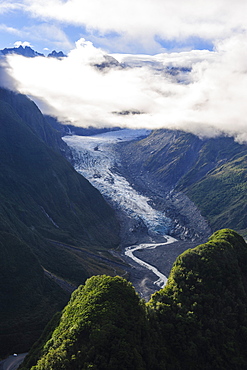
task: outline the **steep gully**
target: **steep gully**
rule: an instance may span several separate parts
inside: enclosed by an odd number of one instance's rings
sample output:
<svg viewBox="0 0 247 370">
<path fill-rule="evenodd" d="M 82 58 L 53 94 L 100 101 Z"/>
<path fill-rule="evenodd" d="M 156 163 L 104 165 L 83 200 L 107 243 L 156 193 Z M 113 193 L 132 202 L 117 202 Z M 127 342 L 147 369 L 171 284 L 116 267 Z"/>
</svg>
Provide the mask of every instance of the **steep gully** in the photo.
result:
<svg viewBox="0 0 247 370">
<path fill-rule="evenodd" d="M 97 188 L 116 211 L 122 226 L 121 236 L 122 246 L 119 256 L 131 266 L 130 279 L 138 292 L 146 299 L 155 291 L 165 286 L 169 272 L 176 257 L 185 250 L 198 244 L 198 232 L 194 232 L 194 242 L 180 241 L 170 235 L 185 239 L 189 231 L 185 226 L 181 227 L 178 221 L 167 216 L 164 208 L 168 204 L 176 208 L 176 204 L 185 204 L 184 208 L 188 207 L 188 201 L 182 194 L 159 194 L 155 194 L 155 187 L 152 185 L 152 192 L 147 189 L 143 191 L 133 182 L 128 181 L 121 162 L 121 156 L 118 150 L 118 144 L 133 140 L 137 140 L 150 134 L 149 130 L 129 130 L 125 129 L 92 136 L 81 136 L 71 135 L 62 138 L 72 150 L 74 168 L 92 183 L 91 184 Z M 163 208 L 155 206 L 154 199 L 158 197 L 163 203 Z M 202 217 L 195 214 L 198 224 L 203 223 Z M 190 213 L 195 207 L 190 204 Z"/>
</svg>

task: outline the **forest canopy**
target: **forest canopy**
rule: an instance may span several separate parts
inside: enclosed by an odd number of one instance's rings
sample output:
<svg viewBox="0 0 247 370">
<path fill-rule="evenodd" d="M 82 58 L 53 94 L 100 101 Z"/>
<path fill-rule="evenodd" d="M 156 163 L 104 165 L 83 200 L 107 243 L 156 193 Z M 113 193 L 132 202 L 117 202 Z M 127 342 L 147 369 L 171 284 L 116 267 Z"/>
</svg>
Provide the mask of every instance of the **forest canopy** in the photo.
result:
<svg viewBox="0 0 247 370">
<path fill-rule="evenodd" d="M 154 294 L 148 303 L 141 300 L 130 283 L 121 277 L 95 276 L 89 279 L 73 293 L 70 301 L 63 311 L 58 321 L 50 325 L 49 332 L 39 344 L 39 353 L 33 349 L 23 364 L 22 369 L 42 370 L 47 369 L 96 369 L 100 370 L 131 369 L 139 370 L 220 369 L 247 369 L 247 361 L 246 345 L 247 339 L 247 275 L 246 271 L 247 253 L 245 240 L 232 230 L 224 229 L 214 233 L 206 243 L 186 251 L 177 258 L 172 269 L 166 287 Z"/>
</svg>

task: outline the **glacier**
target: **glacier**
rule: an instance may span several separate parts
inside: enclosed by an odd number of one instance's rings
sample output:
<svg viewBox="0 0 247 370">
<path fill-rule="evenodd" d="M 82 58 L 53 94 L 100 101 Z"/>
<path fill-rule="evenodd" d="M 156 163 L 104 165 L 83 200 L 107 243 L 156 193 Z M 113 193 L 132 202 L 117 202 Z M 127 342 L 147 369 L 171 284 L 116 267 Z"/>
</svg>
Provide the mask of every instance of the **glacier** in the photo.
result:
<svg viewBox="0 0 247 370">
<path fill-rule="evenodd" d="M 164 287 L 167 281 L 167 276 L 165 275 L 153 265 L 136 257 L 133 252 L 154 248 L 175 242 L 176 239 L 168 235 L 173 226 L 173 221 L 162 212 L 153 208 L 149 197 L 142 194 L 134 188 L 130 182 L 126 179 L 121 171 L 121 160 L 118 155 L 117 148 L 117 143 L 140 139 L 149 135 L 151 131 L 143 129 L 136 130 L 126 129 L 122 129 L 90 136 L 67 135 L 62 138 L 70 148 L 73 156 L 73 164 L 76 171 L 85 177 L 93 186 L 97 188 L 100 192 L 113 207 L 113 208 L 123 214 L 134 222 L 129 223 L 130 227 L 128 230 L 129 235 L 135 231 L 135 225 L 143 224 L 149 239 L 149 243 L 141 242 L 139 244 L 129 245 L 125 248 L 124 253 L 128 263 L 129 259 L 145 270 L 151 271 L 154 275 L 152 283 L 155 288 L 151 289 L 146 286 L 146 278 L 142 277 L 141 289 L 137 284 L 136 288 L 140 295 L 148 299 L 148 296 L 156 290 Z M 159 280 L 154 280 L 156 275 Z"/>
<path fill-rule="evenodd" d="M 158 189 L 140 187 L 136 188 L 138 178 L 128 181 L 128 173 L 121 158 L 121 143 L 141 139 L 148 136 L 151 132 L 150 130 L 140 129 L 133 130 L 129 129 L 120 129 L 90 136 L 81 136 L 70 134 L 62 138 L 70 148 L 73 159 L 73 165 L 77 172 L 84 176 L 100 192 L 116 211 L 121 223 L 121 246 L 125 249 L 117 253 L 119 257 L 124 259 L 130 267 L 131 271 L 129 278 L 138 292 L 144 299 L 148 300 L 151 294 L 165 286 L 169 272 L 177 256 L 185 250 L 194 246 L 195 240 L 204 237 L 208 230 L 207 225 L 197 209 L 183 193 L 159 193 Z M 155 194 L 164 202 L 161 210 L 155 208 Z M 175 210 L 170 218 L 164 213 L 170 208 Z M 179 237 L 183 242 L 181 243 L 170 235 Z M 160 264 L 159 255 L 163 262 Z M 156 250 L 149 253 L 150 249 Z M 147 180 L 148 173 L 145 177 Z"/>
<path fill-rule="evenodd" d="M 130 218 L 141 221 L 147 228 L 149 235 L 153 236 L 158 235 L 162 236 L 168 234 L 171 228 L 172 222 L 170 218 L 166 217 L 164 213 L 155 209 L 149 204 L 150 199 L 134 189 L 124 176 L 120 172 L 119 160 L 117 157 L 115 147 L 117 143 L 126 141 L 135 140 L 149 135 L 151 131 L 143 129 L 136 130 L 125 129 L 113 131 L 91 136 L 66 135 L 62 138 L 70 148 L 72 152 L 74 163 L 74 168 L 88 180 L 92 185 L 98 189 L 101 193 L 112 205 L 114 209 L 119 210 L 124 213 Z"/>
</svg>

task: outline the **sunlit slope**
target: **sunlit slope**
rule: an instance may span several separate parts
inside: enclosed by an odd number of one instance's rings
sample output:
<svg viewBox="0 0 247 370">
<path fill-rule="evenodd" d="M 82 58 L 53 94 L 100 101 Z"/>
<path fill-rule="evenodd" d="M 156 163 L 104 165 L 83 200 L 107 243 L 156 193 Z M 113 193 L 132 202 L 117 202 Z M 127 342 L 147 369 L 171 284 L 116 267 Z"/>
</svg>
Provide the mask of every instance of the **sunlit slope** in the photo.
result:
<svg viewBox="0 0 247 370">
<path fill-rule="evenodd" d="M 160 130 L 154 132 L 148 137 L 139 142 L 126 144 L 122 149 L 125 162 L 131 173 L 135 175 L 147 173 L 154 186 L 157 181 L 166 189 L 172 189 L 185 192 L 196 204 L 204 216 L 208 219 L 213 230 L 224 227 L 229 227 L 240 231 L 247 228 L 246 210 L 247 198 L 247 145 L 241 145 L 230 138 L 224 137 L 208 139 L 201 139 L 195 135 L 179 131 Z"/>
<path fill-rule="evenodd" d="M 145 358 L 148 354 L 147 348 L 143 348 L 143 343 L 148 341 L 148 336 L 145 305 L 140 300 L 130 283 L 119 277 L 97 276 L 88 279 L 86 284 L 74 292 L 70 301 L 63 311 L 58 325 L 42 351 L 43 355 L 37 365 L 32 369 L 85 369 L 90 368 L 114 370 L 119 369 L 123 370 L 127 369 L 131 370 L 142 369 L 145 367 Z M 26 362 L 31 364 L 33 359 Z"/>
<path fill-rule="evenodd" d="M 192 200 L 198 205 L 202 212 L 210 221 L 214 229 L 216 229 L 225 226 L 239 230 L 246 234 L 247 222 L 247 154 L 239 153 L 224 164 L 220 164 L 213 170 L 199 181 L 187 188 L 187 193 Z"/>
<path fill-rule="evenodd" d="M 158 293 L 154 294 L 149 304 L 157 315 L 157 328 L 162 331 L 163 343 L 163 349 L 167 354 L 167 359 L 170 363 L 169 369 L 232 369 L 245 369 L 247 365 L 246 347 L 247 333 L 247 275 L 246 271 L 247 257 L 247 245 L 243 238 L 233 231 L 228 229 L 224 229 L 214 233 L 207 243 L 198 246 L 185 252 L 178 257 L 171 271 L 166 287 Z"/>
<path fill-rule="evenodd" d="M 188 369 L 192 370 L 227 369 L 231 370 L 246 369 L 247 365 L 246 345 L 247 335 L 247 276 L 246 272 L 247 256 L 247 245 L 240 235 L 230 229 L 223 229 L 213 234 L 206 243 L 186 251 L 177 258 L 169 277 L 166 287 L 153 295 L 151 299 L 146 305 L 136 294 L 130 284 L 122 278 L 116 277 L 99 276 L 91 278 L 75 292 L 62 314 L 53 321 L 41 340 L 31 351 L 24 363 L 22 369 L 42 370 L 69 369 L 128 370 L 181 370 Z"/>
</svg>

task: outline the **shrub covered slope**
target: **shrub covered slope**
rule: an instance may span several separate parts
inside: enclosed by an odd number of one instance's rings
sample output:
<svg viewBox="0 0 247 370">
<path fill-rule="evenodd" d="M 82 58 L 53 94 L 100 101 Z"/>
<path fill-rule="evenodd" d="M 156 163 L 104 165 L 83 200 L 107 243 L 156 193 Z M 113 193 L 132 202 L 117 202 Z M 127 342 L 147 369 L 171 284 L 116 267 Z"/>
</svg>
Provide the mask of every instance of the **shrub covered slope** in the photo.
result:
<svg viewBox="0 0 247 370">
<path fill-rule="evenodd" d="M 223 229 L 213 234 L 207 243 L 188 250 L 178 257 L 174 265 L 165 288 L 154 294 L 147 304 L 140 300 L 130 284 L 120 277 L 97 276 L 90 279 L 74 293 L 69 303 L 63 311 L 59 322 L 42 343 L 39 343 L 39 354 L 33 349 L 24 363 L 22 369 L 43 370 L 68 369 L 82 369 L 113 370 L 118 369 L 165 370 L 227 369 L 231 370 L 247 369 L 246 343 L 247 339 L 247 275 L 246 271 L 247 255 L 247 246 L 243 238 L 230 229 Z"/>
</svg>

